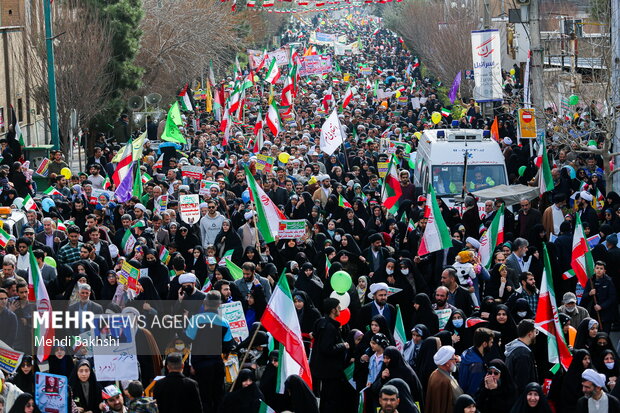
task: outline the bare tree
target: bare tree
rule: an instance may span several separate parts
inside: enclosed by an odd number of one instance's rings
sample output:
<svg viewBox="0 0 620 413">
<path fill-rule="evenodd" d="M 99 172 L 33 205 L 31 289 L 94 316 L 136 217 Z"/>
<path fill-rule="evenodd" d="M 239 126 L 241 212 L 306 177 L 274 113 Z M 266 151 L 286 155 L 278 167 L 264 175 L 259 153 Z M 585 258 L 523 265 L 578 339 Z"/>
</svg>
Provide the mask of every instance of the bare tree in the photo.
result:
<svg viewBox="0 0 620 413">
<path fill-rule="evenodd" d="M 58 36 L 55 46 L 55 73 L 57 92 L 57 104 L 59 121 L 61 148 L 67 155 L 71 146 L 68 131 L 72 110 L 77 110 L 79 124 L 85 125 L 105 108 L 104 102 L 110 94 L 109 88 L 111 77 L 106 64 L 112 56 L 111 45 L 111 32 L 101 20 L 94 9 L 81 0 L 66 0 L 54 6 L 54 33 Z M 49 107 L 49 91 L 47 79 L 47 68 L 45 35 L 33 25 L 25 29 L 28 69 L 23 64 L 24 76 L 30 76 L 33 99 L 41 107 Z"/>
</svg>

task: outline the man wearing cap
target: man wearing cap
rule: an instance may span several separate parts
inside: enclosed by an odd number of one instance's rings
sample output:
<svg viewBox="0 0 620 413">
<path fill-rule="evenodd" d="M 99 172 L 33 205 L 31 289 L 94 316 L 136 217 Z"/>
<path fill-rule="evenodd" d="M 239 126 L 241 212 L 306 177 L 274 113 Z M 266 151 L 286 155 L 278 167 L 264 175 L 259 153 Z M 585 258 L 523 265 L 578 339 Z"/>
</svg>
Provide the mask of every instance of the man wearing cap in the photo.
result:
<svg viewBox="0 0 620 413">
<path fill-rule="evenodd" d="M 584 307 L 577 305 L 576 295 L 571 292 L 567 292 L 563 295 L 562 304 L 558 309 L 558 313 L 564 313 L 571 318 L 571 326 L 579 326 L 582 320 L 589 317 L 589 313 Z"/>
<path fill-rule="evenodd" d="M 593 199 L 593 195 L 589 192 L 584 190 L 579 193 L 579 208 L 577 213 L 579 214 L 582 222 L 588 222 L 591 230 L 591 234 L 597 234 L 599 231 L 599 223 L 598 216 L 595 209 L 591 205 Z"/>
<path fill-rule="evenodd" d="M 99 408 L 103 411 L 119 412 L 124 413 L 128 412 L 127 408 L 124 405 L 124 401 L 123 396 L 120 390 L 117 386 L 112 384 L 105 387 L 102 391 L 102 396 L 103 402 L 99 404 Z"/>
<path fill-rule="evenodd" d="M 393 305 L 387 303 L 388 291 L 389 287 L 386 283 L 382 282 L 380 283 L 375 283 L 370 285 L 370 297 L 374 300 L 363 306 L 360 311 L 358 327 L 362 331 L 366 331 L 366 326 L 370 325 L 372 318 L 377 315 L 381 315 L 385 317 L 391 330 L 393 331 L 395 323 L 396 311 Z"/>
<path fill-rule="evenodd" d="M 585 369 L 581 375 L 582 381 L 582 389 L 584 396 L 579 399 L 577 403 L 577 412 L 582 413 L 605 413 L 620 412 L 620 401 L 614 396 L 605 392 L 604 390 L 606 383 L 606 376 L 591 369 Z"/>
<path fill-rule="evenodd" d="M 426 406 L 425 413 L 449 413 L 453 411 L 455 401 L 463 392 L 455 378 L 450 374 L 456 372 L 456 365 L 459 356 L 455 356 L 455 349 L 451 346 L 442 346 L 432 358 L 437 368 L 430 376 L 428 381 L 425 406 Z"/>
<path fill-rule="evenodd" d="M 591 313 L 595 319 L 600 320 L 602 325 L 599 325 L 599 329 L 609 333 L 611 330 L 612 324 L 616 319 L 618 312 L 617 294 L 615 286 L 611 278 L 606 273 L 606 263 L 602 261 L 596 261 L 594 269 L 595 277 L 588 280 L 582 297 L 582 305 L 591 308 Z"/>
<path fill-rule="evenodd" d="M 320 187 L 313 193 L 312 197 L 313 201 L 318 200 L 321 202 L 321 207 L 325 208 L 327 201 L 332 193 L 331 182 L 330 176 L 326 174 L 321 174 L 323 175 L 319 175 L 317 180 L 320 182 Z"/>
<path fill-rule="evenodd" d="M 351 388 L 344 375 L 344 369 L 348 363 L 346 356 L 349 345 L 341 336 L 340 323 L 336 320 L 340 315 L 340 303 L 338 299 L 328 298 L 323 301 L 323 317 L 316 321 L 312 334 L 314 341 L 310 365 L 313 381 L 313 387 L 316 389 L 320 388 L 321 406 L 321 413 L 336 413 L 349 410 L 346 396 Z"/>
</svg>

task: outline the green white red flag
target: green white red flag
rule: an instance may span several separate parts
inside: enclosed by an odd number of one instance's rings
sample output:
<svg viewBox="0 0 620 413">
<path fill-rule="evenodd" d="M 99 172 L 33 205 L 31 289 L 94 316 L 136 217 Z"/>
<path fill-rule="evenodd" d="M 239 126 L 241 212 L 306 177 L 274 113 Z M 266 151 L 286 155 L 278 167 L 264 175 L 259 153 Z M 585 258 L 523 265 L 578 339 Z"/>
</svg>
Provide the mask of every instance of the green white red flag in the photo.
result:
<svg viewBox="0 0 620 413">
<path fill-rule="evenodd" d="M 576 214 L 576 223 L 573 237 L 571 261 L 571 266 L 580 284 L 585 288 L 589 277 L 594 273 L 594 261 L 586 238 L 583 229 L 582 223 L 579 214 Z"/>
<path fill-rule="evenodd" d="M 37 208 L 37 206 L 34 200 L 30 194 L 28 194 L 23 200 L 23 208 L 28 211 L 29 210 L 36 210 Z"/>
<path fill-rule="evenodd" d="M 51 302 L 46 288 L 36 259 L 32 251 L 32 246 L 29 249 L 29 261 L 30 265 L 29 274 L 29 296 L 32 293 L 30 297 L 36 304 L 36 310 L 41 316 L 45 317 L 46 312 L 49 317 L 48 320 L 52 319 L 51 313 L 52 309 Z M 36 323 L 34 337 L 43 338 L 42 345 L 36 347 L 38 360 L 42 362 L 48 358 L 51 353 L 54 330 L 52 325 L 46 326 L 44 322 L 40 324 Z"/>
<path fill-rule="evenodd" d="M 246 165 L 245 170 L 248 187 L 250 191 L 250 197 L 255 206 L 257 214 L 257 228 L 264 239 L 265 243 L 269 243 L 274 242 L 279 230 L 279 221 L 287 219 L 261 187 L 257 185 L 256 181 L 249 170 Z"/>
<path fill-rule="evenodd" d="M 502 244 L 504 240 L 504 205 L 502 205 L 495 215 L 490 225 L 481 238 L 479 251 L 481 264 L 488 269 L 492 263 L 493 252 L 496 246 Z"/>
<path fill-rule="evenodd" d="M 536 159 L 536 165 L 539 170 L 538 177 L 538 185 L 541 197 L 545 192 L 550 191 L 554 189 L 554 184 L 551 172 L 549 161 L 547 154 L 546 145 L 544 136 L 539 143 L 538 155 Z"/>
<path fill-rule="evenodd" d="M 339 193 L 338 204 L 339 206 L 345 208 L 352 208 L 351 204 L 340 194 Z"/>
<path fill-rule="evenodd" d="M 559 321 L 558 312 L 555 295 L 551 266 L 545 243 L 543 243 L 543 255 L 544 267 L 535 320 L 536 328 L 547 336 L 548 352 L 548 362 L 555 365 L 559 363 L 567 370 L 572 360 L 572 356 L 564 339 L 562 328 Z"/>
<path fill-rule="evenodd" d="M 277 108 L 275 99 L 272 99 L 267 112 L 266 121 L 267 125 L 274 136 L 274 137 L 278 136 L 278 135 L 282 128 L 281 125 L 280 116 Z"/>
<path fill-rule="evenodd" d="M 436 199 L 434 188 L 429 184 L 427 196 L 425 216 L 428 220 L 418 250 L 418 255 L 421 256 L 437 251 L 452 247 L 452 239 L 450 235 L 450 231 L 443 218 Z"/>
<path fill-rule="evenodd" d="M 8 242 L 10 239 L 10 234 L 9 234 L 0 227 L 0 246 L 3 248 L 5 248 L 8 243 Z"/>
<path fill-rule="evenodd" d="M 402 190 L 395 161 L 397 157 L 392 156 L 384 182 L 382 190 L 382 202 L 388 211 L 395 215 L 398 211 L 400 204 L 400 198 L 402 195 Z"/>
<path fill-rule="evenodd" d="M 342 108 L 345 109 L 351 101 L 353 97 L 353 93 L 352 90 L 350 83 L 344 96 L 342 104 Z"/>
<path fill-rule="evenodd" d="M 397 309 L 395 325 L 394 330 L 394 338 L 397 349 L 402 353 L 406 342 L 405 330 L 400 307 L 397 303 Z"/>
<path fill-rule="evenodd" d="M 270 64 L 266 74 L 265 81 L 273 85 L 277 82 L 280 77 L 280 72 L 278 67 L 277 62 L 275 57 L 273 57 Z"/>
</svg>

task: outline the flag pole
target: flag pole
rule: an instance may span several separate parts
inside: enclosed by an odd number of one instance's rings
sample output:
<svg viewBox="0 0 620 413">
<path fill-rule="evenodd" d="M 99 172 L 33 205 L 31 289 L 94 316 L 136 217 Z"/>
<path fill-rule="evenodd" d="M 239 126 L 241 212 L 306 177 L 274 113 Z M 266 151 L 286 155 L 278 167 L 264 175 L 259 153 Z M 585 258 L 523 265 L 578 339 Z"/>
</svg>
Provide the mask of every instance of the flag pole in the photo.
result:
<svg viewBox="0 0 620 413">
<path fill-rule="evenodd" d="M 250 348 L 251 349 L 256 337 L 258 332 L 259 332 L 261 326 L 262 326 L 260 322 L 257 322 L 258 324 L 253 334 L 243 358 L 240 364 L 241 368 L 245 363 L 249 353 Z M 239 375 L 237 375 L 237 376 L 233 382 L 229 391 L 229 393 L 233 391 L 237 382 Z"/>
</svg>

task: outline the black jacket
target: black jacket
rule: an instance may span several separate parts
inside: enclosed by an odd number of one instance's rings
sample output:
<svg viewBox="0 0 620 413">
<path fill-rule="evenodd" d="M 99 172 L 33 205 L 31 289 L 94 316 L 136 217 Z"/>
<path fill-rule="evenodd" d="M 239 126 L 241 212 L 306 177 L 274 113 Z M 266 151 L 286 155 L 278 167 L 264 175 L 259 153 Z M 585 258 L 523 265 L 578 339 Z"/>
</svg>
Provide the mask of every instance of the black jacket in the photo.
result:
<svg viewBox="0 0 620 413">
<path fill-rule="evenodd" d="M 610 394 L 607 394 L 608 400 L 608 408 L 607 413 L 620 413 L 620 401 L 615 397 Z M 584 396 L 578 400 L 577 405 L 577 413 L 589 413 L 588 403 L 588 399 Z"/>
<path fill-rule="evenodd" d="M 316 321 L 313 333 L 314 340 L 313 353 L 310 362 L 310 367 L 313 379 L 333 379 L 342 377 L 345 367 L 347 350 L 341 334 L 339 322 L 328 317 L 324 317 Z"/>
<path fill-rule="evenodd" d="M 369 326 L 372 320 L 375 315 L 379 314 L 376 308 L 374 301 L 371 301 L 370 303 L 363 305 L 359 313 L 357 326 L 362 332 L 366 331 L 366 326 Z M 386 302 L 385 307 L 388 307 L 383 310 L 383 315 L 387 320 L 391 331 L 394 331 L 394 329 L 396 318 L 396 310 L 394 306 Z"/>
<path fill-rule="evenodd" d="M 181 372 L 171 372 L 165 377 L 156 382 L 153 389 L 153 395 L 157 403 L 160 413 L 195 412 L 202 412 L 202 405 L 197 382 L 191 378 L 185 377 Z"/>
<path fill-rule="evenodd" d="M 531 349 L 518 339 L 516 339 L 506 345 L 506 359 L 505 363 L 511 374 L 517 388 L 517 394 L 521 394 L 527 385 L 532 382 L 538 382 L 537 370 L 533 353 Z"/>
</svg>

